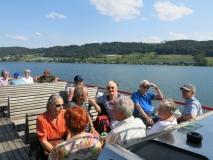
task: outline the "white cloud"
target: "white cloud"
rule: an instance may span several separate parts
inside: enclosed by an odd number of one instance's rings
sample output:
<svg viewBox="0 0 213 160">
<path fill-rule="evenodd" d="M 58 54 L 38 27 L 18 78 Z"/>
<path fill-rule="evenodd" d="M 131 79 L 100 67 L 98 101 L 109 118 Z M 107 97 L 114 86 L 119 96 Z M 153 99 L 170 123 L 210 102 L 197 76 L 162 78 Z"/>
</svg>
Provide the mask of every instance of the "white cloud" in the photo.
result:
<svg viewBox="0 0 213 160">
<path fill-rule="evenodd" d="M 176 40 L 188 39 L 186 35 L 184 34 L 177 33 L 169 32 L 169 37 L 170 35 L 171 39 Z"/>
<path fill-rule="evenodd" d="M 141 17 L 141 20 L 146 20 L 146 18 L 145 17 Z"/>
<path fill-rule="evenodd" d="M 39 32 L 34 33 L 39 36 L 41 36 L 43 35 Z"/>
<path fill-rule="evenodd" d="M 6 35 L 7 37 L 20 40 L 27 40 L 29 39 L 23 36 L 10 35 Z"/>
<path fill-rule="evenodd" d="M 52 13 L 46 15 L 46 17 L 51 18 L 56 18 L 63 19 L 67 17 L 62 14 L 59 14 L 54 12 L 50 12 Z"/>
<path fill-rule="evenodd" d="M 158 37 L 156 36 L 151 36 L 147 38 L 143 37 L 142 38 L 142 42 L 147 43 L 159 43 L 163 41 Z"/>
<path fill-rule="evenodd" d="M 168 2 L 158 2 L 154 4 L 155 9 L 157 13 L 158 18 L 163 21 L 169 21 L 178 19 L 183 17 L 184 16 L 188 15 L 193 13 L 193 10 L 190 10 L 192 9 L 185 7 L 181 2 L 180 6 L 175 5 L 170 2 L 166 1 Z"/>
<path fill-rule="evenodd" d="M 213 37 L 209 35 L 199 35 L 198 38 L 198 40 L 203 41 L 209 40 L 213 40 Z"/>
<path fill-rule="evenodd" d="M 149 37 L 145 37 L 137 38 L 133 38 L 126 41 L 131 42 L 136 42 L 151 43 L 159 43 L 163 41 L 158 37 L 156 36 L 151 36 Z"/>
<path fill-rule="evenodd" d="M 123 19 L 131 19 L 135 17 L 136 15 L 140 15 L 140 11 L 141 10 L 137 9 L 143 6 L 142 0 L 90 0 L 91 3 L 95 5 L 96 9 L 102 14 L 114 17 L 116 21 L 119 21 Z"/>
</svg>

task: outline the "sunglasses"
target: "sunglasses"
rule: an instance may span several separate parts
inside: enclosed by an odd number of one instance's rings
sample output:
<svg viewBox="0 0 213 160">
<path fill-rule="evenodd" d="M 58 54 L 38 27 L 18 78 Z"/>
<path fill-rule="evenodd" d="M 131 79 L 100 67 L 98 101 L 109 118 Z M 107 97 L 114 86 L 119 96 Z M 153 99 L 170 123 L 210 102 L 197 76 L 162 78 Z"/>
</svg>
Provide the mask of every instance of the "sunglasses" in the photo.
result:
<svg viewBox="0 0 213 160">
<path fill-rule="evenodd" d="M 58 107 L 62 106 L 63 107 L 66 105 L 64 104 L 55 104 L 54 106 Z"/>
<path fill-rule="evenodd" d="M 185 93 L 191 92 L 190 91 L 182 89 L 183 90 L 179 90 L 182 92 Z"/>
<path fill-rule="evenodd" d="M 114 89 L 114 87 L 107 87 L 107 89 Z"/>
<path fill-rule="evenodd" d="M 145 89 L 149 89 L 150 87 L 151 86 L 147 86 L 141 85 L 141 87 Z"/>
</svg>

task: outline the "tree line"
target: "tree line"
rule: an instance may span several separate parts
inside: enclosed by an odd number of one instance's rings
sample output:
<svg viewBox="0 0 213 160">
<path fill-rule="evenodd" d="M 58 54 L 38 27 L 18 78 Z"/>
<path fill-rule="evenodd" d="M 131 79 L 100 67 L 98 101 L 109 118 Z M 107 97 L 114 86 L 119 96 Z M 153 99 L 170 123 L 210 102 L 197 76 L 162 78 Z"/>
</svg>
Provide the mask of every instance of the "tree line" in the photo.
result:
<svg viewBox="0 0 213 160">
<path fill-rule="evenodd" d="M 80 46 L 76 45 L 64 46 L 57 46 L 46 48 L 40 48 L 32 49 L 21 47 L 0 47 L 0 57 L 4 56 L 22 54 L 38 54 L 44 57 L 68 57 L 84 59 L 84 58 L 100 56 L 101 55 L 118 54 L 123 55 L 130 54 L 136 52 L 143 54 L 150 52 L 154 52 L 158 55 L 167 54 L 167 55 L 172 54 L 190 55 L 194 56 L 194 58 L 198 65 L 204 65 L 207 63 L 205 57 L 213 57 L 213 41 L 206 41 L 184 40 L 177 40 L 173 41 L 164 41 L 161 43 L 153 43 L 131 42 L 116 42 L 106 43 L 108 42 L 100 43 L 95 43 L 85 44 Z"/>
</svg>

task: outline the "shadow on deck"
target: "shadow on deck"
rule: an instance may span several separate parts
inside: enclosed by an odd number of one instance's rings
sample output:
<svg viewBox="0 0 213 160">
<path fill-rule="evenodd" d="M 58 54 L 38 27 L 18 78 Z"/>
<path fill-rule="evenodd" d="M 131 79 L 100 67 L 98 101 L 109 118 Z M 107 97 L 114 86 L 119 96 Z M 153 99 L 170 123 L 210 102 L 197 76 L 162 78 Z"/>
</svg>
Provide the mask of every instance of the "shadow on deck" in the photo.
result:
<svg viewBox="0 0 213 160">
<path fill-rule="evenodd" d="M 19 136 L 16 130 L 11 122 L 9 118 L 3 118 L 2 112 L 0 112 L 0 160 L 35 160 L 35 154 L 29 157 L 28 155 L 29 151 L 29 145 L 25 145 Z"/>
</svg>

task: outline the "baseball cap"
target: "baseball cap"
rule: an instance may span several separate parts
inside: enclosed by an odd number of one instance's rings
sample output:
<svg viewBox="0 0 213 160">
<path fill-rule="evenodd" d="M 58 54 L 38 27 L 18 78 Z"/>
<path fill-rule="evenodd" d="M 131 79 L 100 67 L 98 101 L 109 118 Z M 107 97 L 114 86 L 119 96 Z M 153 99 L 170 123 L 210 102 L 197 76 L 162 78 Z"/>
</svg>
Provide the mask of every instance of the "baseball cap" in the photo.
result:
<svg viewBox="0 0 213 160">
<path fill-rule="evenodd" d="M 196 92 L 196 88 L 191 84 L 185 84 L 184 86 L 179 89 L 184 89 L 188 91 L 190 91 L 194 93 Z"/>
<path fill-rule="evenodd" d="M 74 82 L 78 82 L 83 81 L 83 79 L 80 75 L 76 75 L 74 78 Z"/>
<path fill-rule="evenodd" d="M 14 78 L 16 78 L 21 75 L 17 72 L 15 73 L 14 74 Z"/>
</svg>

